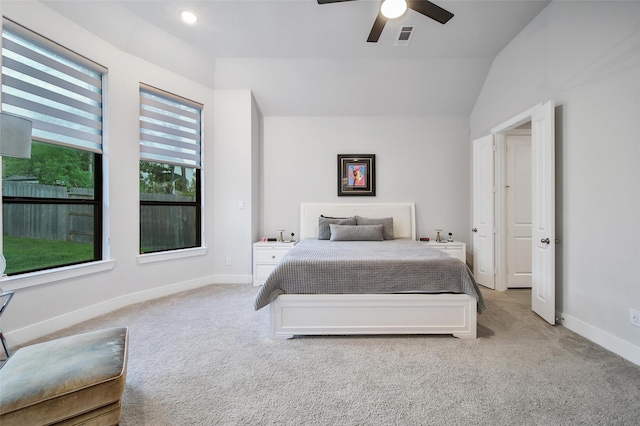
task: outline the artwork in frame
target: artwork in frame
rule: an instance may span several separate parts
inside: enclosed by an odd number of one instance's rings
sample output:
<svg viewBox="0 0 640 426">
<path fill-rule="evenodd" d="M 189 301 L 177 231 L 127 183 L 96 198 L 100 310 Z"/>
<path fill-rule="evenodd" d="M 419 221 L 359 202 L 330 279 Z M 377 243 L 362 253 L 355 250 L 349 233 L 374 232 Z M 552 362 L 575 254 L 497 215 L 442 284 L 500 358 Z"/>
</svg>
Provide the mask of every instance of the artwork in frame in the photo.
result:
<svg viewBox="0 0 640 426">
<path fill-rule="evenodd" d="M 375 196 L 375 154 L 338 154 L 338 196 Z"/>
</svg>

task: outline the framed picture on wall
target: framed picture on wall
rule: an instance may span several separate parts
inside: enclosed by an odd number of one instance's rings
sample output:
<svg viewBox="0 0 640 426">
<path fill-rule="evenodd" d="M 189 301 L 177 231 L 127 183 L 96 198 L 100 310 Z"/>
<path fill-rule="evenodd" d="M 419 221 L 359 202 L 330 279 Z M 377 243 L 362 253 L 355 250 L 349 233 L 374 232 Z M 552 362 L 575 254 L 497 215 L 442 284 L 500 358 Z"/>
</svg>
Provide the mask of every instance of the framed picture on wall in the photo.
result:
<svg viewBox="0 0 640 426">
<path fill-rule="evenodd" d="M 338 196 L 375 196 L 375 154 L 338 154 Z"/>
</svg>

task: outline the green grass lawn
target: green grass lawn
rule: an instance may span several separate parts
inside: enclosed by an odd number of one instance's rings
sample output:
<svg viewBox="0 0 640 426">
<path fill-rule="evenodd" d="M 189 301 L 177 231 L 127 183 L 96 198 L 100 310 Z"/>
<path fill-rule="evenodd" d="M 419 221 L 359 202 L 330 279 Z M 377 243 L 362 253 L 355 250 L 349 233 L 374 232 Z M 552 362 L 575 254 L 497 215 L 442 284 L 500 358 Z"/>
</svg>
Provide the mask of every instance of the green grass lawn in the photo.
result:
<svg viewBox="0 0 640 426">
<path fill-rule="evenodd" d="M 26 238 L 3 236 L 3 253 L 7 262 L 6 274 L 11 274 L 69 264 L 92 260 L 93 258 L 93 244 Z"/>
</svg>

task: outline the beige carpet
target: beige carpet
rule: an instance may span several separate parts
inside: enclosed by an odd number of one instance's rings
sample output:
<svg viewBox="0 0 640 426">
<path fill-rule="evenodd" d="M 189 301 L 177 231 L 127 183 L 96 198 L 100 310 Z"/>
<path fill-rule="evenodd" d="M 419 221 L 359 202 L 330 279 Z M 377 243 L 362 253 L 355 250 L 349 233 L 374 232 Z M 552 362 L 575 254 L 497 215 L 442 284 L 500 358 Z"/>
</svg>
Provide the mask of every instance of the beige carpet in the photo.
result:
<svg viewBox="0 0 640 426">
<path fill-rule="evenodd" d="M 551 327 L 531 312 L 527 304 L 500 292 L 483 291 L 489 309 L 479 317 L 479 339 L 470 342 L 446 336 L 311 337 L 272 342 L 268 337 L 268 309 L 253 311 L 253 302 L 257 289 L 248 285 L 216 285 L 149 302 L 131 306 L 52 335 L 46 339 L 106 327 L 127 325 L 130 329 L 130 356 L 121 425 L 555 425 L 640 425 L 640 368 L 560 326 Z"/>
</svg>

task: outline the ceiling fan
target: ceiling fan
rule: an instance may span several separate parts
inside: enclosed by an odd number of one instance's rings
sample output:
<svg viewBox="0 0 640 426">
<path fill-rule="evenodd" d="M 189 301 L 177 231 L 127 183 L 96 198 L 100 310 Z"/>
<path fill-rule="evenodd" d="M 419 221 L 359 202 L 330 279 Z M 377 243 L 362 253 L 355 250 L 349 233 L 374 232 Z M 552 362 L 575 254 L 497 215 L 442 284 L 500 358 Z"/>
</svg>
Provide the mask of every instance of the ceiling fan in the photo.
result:
<svg viewBox="0 0 640 426">
<path fill-rule="evenodd" d="M 377 42 L 381 34 L 388 19 L 394 19 L 403 15 L 407 8 L 411 9 L 442 24 L 448 22 L 454 15 L 450 12 L 426 0 L 383 0 L 379 11 L 368 38 L 366 42 Z M 356 0 L 317 0 L 318 4 L 336 3 Z"/>
</svg>

